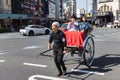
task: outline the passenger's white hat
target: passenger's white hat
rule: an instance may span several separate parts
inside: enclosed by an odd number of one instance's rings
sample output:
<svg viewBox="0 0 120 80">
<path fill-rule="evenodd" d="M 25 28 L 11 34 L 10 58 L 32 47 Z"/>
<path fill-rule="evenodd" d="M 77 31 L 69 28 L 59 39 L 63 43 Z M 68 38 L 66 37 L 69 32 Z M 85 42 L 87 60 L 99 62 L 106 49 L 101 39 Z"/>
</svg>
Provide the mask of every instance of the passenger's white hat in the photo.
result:
<svg viewBox="0 0 120 80">
<path fill-rule="evenodd" d="M 51 24 L 57 27 L 61 27 L 60 26 L 59 22 L 54 22 Z"/>
</svg>

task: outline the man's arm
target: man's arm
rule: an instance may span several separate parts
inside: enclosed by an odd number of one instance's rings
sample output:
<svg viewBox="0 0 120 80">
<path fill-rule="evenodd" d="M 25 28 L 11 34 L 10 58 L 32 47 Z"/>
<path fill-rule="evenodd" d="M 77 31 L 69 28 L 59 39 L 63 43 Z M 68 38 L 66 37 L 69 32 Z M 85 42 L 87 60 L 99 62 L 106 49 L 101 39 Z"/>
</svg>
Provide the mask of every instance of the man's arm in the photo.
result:
<svg viewBox="0 0 120 80">
<path fill-rule="evenodd" d="M 67 26 L 67 30 L 70 30 L 72 28 L 70 27 L 72 23 L 70 21 Z"/>
<path fill-rule="evenodd" d="M 62 40 L 64 48 L 64 51 L 68 50 L 67 49 L 66 45 L 67 47 L 67 44 L 66 37 L 64 33 L 62 35 Z"/>
<path fill-rule="evenodd" d="M 50 34 L 48 46 L 48 50 L 52 49 L 51 48 L 51 44 L 53 40 L 53 34 L 54 33 Z"/>
<path fill-rule="evenodd" d="M 52 49 L 51 48 L 51 43 L 48 43 L 48 50 Z"/>
</svg>

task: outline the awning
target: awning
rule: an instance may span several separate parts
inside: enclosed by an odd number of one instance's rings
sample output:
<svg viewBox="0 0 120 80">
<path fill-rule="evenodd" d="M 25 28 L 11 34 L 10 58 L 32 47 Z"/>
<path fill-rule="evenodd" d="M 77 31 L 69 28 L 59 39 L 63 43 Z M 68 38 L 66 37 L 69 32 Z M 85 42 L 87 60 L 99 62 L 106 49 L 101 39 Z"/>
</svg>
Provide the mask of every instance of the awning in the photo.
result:
<svg viewBox="0 0 120 80">
<path fill-rule="evenodd" d="M 27 19 L 29 17 L 27 15 L 21 14 L 13 14 L 7 13 L 9 14 L 2 14 L 1 12 L 0 17 L 0 19 L 5 19 L 9 17 L 12 19 Z"/>
<path fill-rule="evenodd" d="M 45 18 L 38 17 L 32 16 L 34 17 L 29 17 L 26 19 L 32 19 L 41 20 L 42 21 L 47 19 Z"/>
<path fill-rule="evenodd" d="M 103 12 L 99 11 L 95 13 L 95 16 L 108 16 L 113 15 L 113 13 L 109 11 Z"/>
</svg>

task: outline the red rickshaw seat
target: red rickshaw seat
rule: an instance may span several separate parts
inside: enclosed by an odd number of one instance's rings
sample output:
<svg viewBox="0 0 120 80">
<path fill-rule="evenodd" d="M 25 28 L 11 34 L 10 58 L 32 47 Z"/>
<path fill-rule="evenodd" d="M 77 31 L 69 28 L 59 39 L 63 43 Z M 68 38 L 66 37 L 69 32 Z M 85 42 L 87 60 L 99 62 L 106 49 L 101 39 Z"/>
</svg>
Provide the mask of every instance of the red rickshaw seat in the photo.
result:
<svg viewBox="0 0 120 80">
<path fill-rule="evenodd" d="M 83 46 L 84 39 L 85 35 L 86 32 L 72 31 L 66 31 L 63 33 L 65 33 L 67 41 L 67 47 L 77 47 L 82 48 Z"/>
</svg>

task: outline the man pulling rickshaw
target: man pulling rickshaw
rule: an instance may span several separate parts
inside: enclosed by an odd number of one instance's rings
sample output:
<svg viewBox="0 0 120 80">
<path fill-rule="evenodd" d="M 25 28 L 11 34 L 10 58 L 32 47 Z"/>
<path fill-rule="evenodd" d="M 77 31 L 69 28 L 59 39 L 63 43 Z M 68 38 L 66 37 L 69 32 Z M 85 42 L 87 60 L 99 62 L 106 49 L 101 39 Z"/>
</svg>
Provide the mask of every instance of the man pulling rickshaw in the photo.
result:
<svg viewBox="0 0 120 80">
<path fill-rule="evenodd" d="M 66 75 L 66 72 L 67 68 L 66 68 L 63 60 L 64 54 L 66 54 L 67 51 L 73 53 L 76 51 L 79 53 L 77 53 L 80 59 L 82 55 L 83 59 L 84 57 L 84 61 L 87 67 L 88 66 L 90 68 L 93 62 L 94 58 L 94 41 L 91 35 L 90 36 L 89 28 L 90 30 L 90 25 L 87 21 L 86 23 L 86 17 L 84 16 L 80 19 L 82 19 L 82 22 L 78 23 L 79 24 L 74 26 L 76 26 L 76 31 L 68 31 L 70 30 L 63 32 L 60 30 L 59 29 L 60 25 L 59 22 L 53 22 L 52 25 L 53 32 L 52 33 L 50 36 L 48 46 L 48 50 L 52 49 L 51 48 L 51 44 L 52 42 L 54 43 L 52 48 L 53 50 L 53 55 L 55 64 L 58 70 L 58 75 L 56 76 Z M 74 23 L 71 24 L 74 25 Z"/>
</svg>

